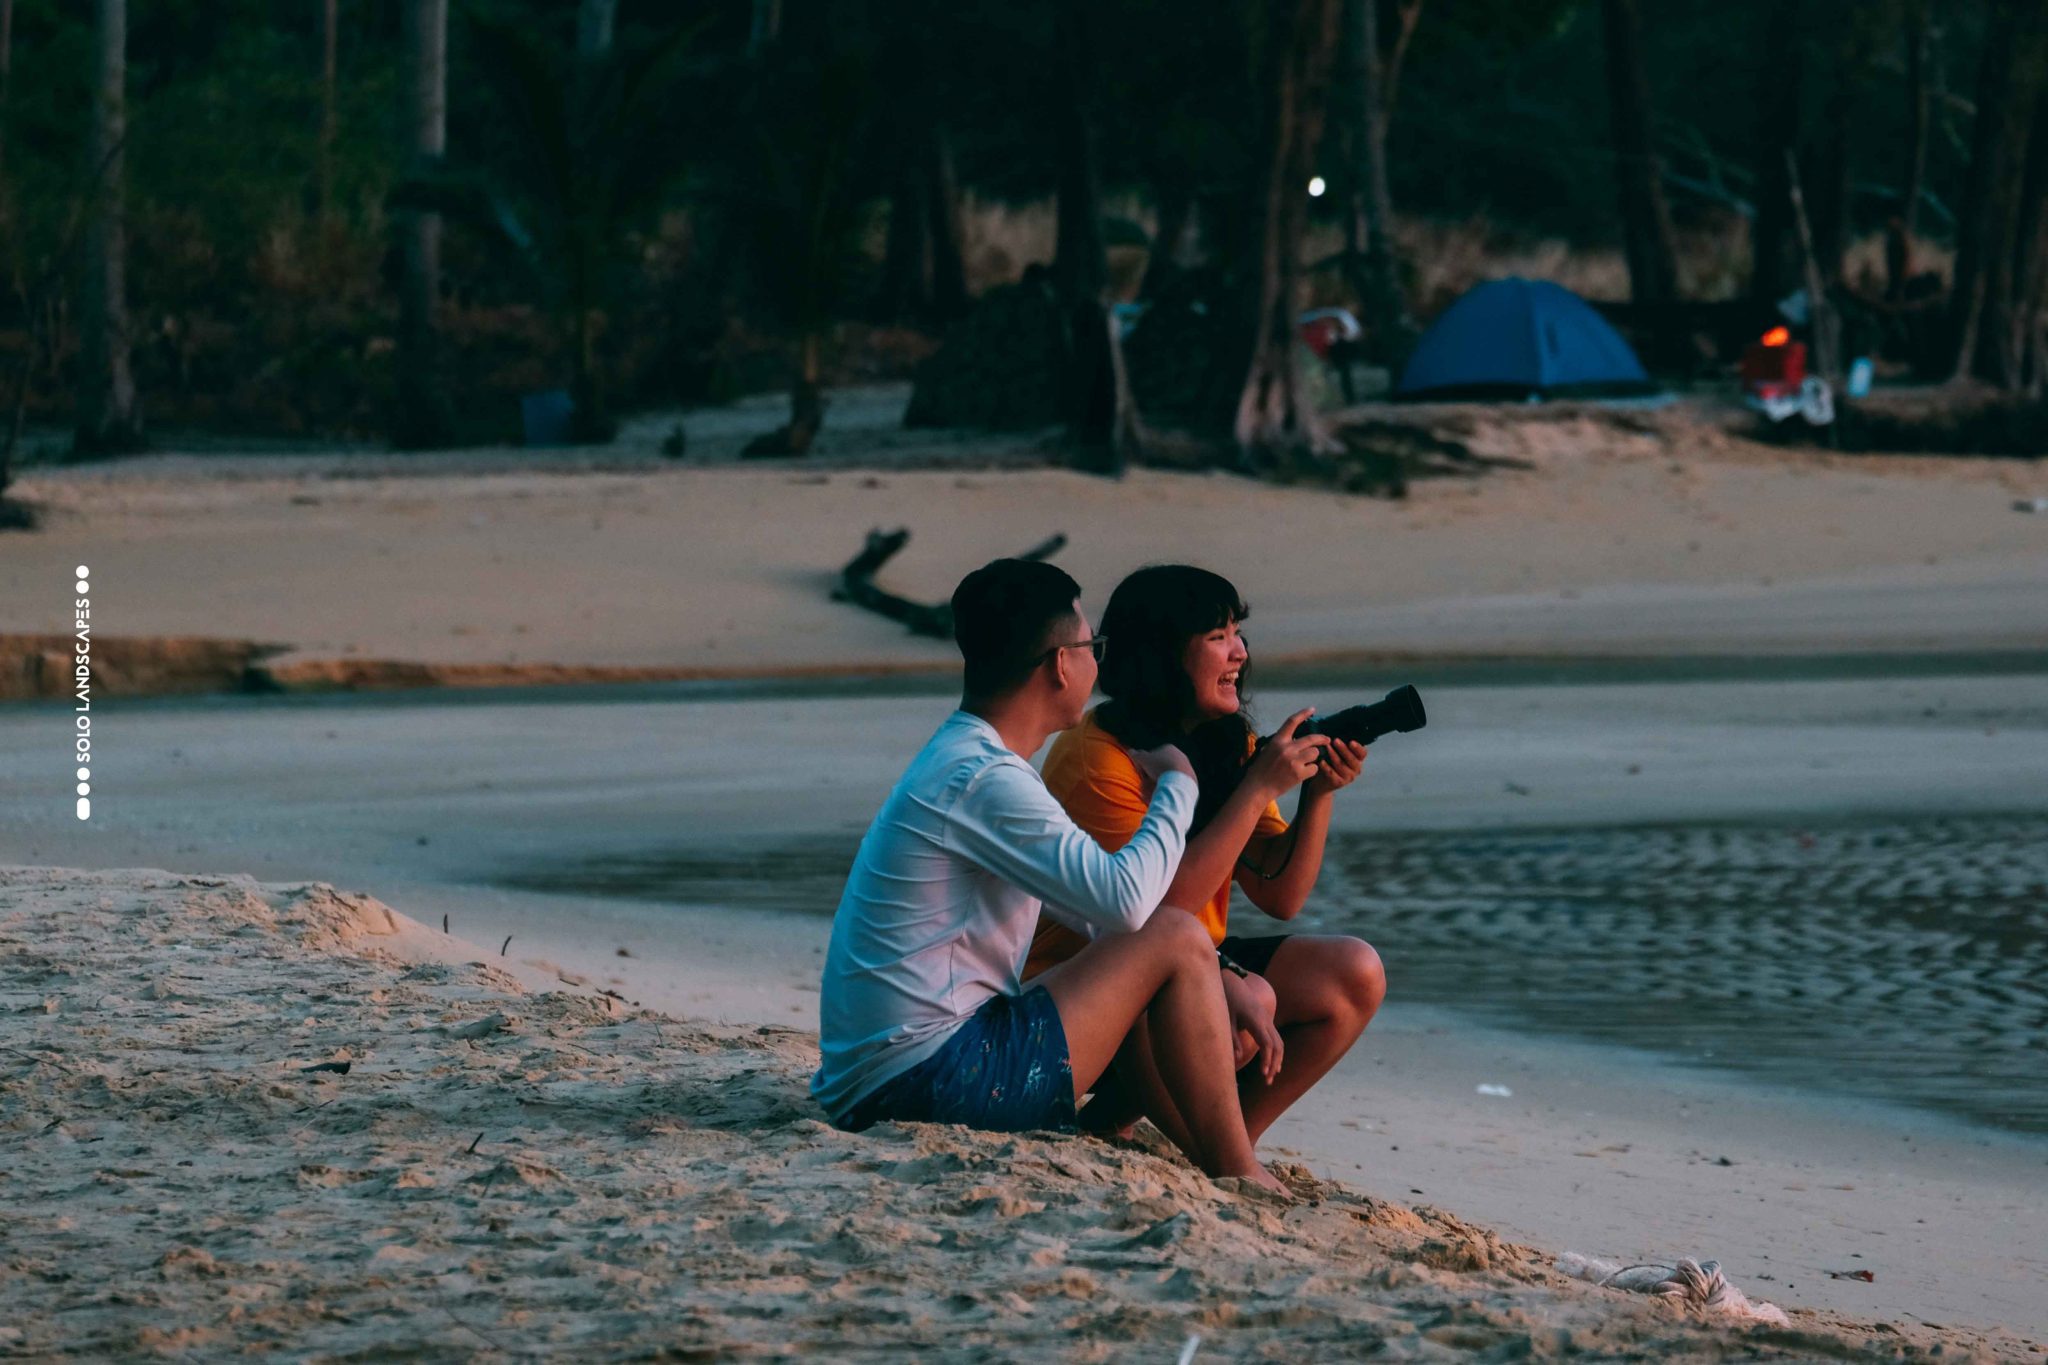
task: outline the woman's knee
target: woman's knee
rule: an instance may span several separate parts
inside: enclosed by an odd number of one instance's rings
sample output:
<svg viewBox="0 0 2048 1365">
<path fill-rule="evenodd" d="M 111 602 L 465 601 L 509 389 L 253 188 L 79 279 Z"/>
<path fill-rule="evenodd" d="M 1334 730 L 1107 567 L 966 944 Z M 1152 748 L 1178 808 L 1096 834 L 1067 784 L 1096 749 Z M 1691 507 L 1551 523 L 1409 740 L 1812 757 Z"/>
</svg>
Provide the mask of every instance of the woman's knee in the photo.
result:
<svg viewBox="0 0 2048 1365">
<path fill-rule="evenodd" d="M 1284 969 L 1283 1011 L 1293 1022 L 1350 1017 L 1362 1024 L 1369 1022 L 1385 996 L 1386 984 L 1384 967 L 1376 950 L 1368 943 L 1353 937 L 1319 937 L 1289 941 L 1300 945 L 1284 962 L 1276 960 L 1275 967 Z"/>
<path fill-rule="evenodd" d="M 1385 998 L 1387 983 L 1384 962 L 1371 944 L 1357 938 L 1343 938 L 1332 962 L 1336 987 L 1347 1003 L 1369 1020 Z"/>
</svg>

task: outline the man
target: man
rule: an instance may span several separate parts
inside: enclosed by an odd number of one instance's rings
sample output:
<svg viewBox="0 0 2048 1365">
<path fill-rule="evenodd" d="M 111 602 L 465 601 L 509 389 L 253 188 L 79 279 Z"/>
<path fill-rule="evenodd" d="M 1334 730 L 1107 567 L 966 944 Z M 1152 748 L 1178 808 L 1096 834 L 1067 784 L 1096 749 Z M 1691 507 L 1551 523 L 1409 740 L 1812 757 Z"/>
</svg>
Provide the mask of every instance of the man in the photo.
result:
<svg viewBox="0 0 2048 1365">
<path fill-rule="evenodd" d="M 1112 855 L 1074 825 L 1027 762 L 1051 734 L 1077 723 L 1093 690 L 1100 644 L 1080 609 L 1078 585 L 1045 563 L 1001 559 L 967 576 L 952 598 L 956 637 L 965 663 L 964 697 L 897 782 L 864 839 L 837 911 L 821 988 L 821 1066 L 810 1089 L 836 1125 L 855 1131 L 882 1120 L 949 1122 L 1001 1131 L 1074 1128 L 1076 1098 L 1094 1085 L 1140 1019 L 1156 1064 L 1154 1092 L 1140 1097 L 1145 1108 L 1178 1111 L 1188 1157 L 1211 1176 L 1235 1176 L 1279 1188 L 1256 1159 L 1239 1110 L 1229 1025 L 1213 947 L 1200 923 L 1182 909 L 1158 907 L 1182 854 L 1197 790 L 1188 760 L 1173 746 L 1133 754 L 1156 786 L 1148 811 L 1128 844 Z M 1019 977 L 1041 902 L 1048 914 L 1092 936 L 1088 946 L 1023 989 Z M 1317 737 L 1295 742 L 1304 776 L 1314 769 Z"/>
</svg>

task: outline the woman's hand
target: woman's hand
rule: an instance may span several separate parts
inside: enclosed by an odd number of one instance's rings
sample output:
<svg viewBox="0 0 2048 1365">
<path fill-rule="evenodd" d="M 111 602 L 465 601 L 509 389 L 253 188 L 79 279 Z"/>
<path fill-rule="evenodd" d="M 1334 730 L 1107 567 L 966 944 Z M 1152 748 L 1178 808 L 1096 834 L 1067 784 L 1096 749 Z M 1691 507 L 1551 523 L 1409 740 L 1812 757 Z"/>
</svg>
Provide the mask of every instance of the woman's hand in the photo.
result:
<svg viewBox="0 0 2048 1365">
<path fill-rule="evenodd" d="M 1292 714 L 1259 748 L 1247 766 L 1244 781 L 1253 784 L 1274 799 L 1316 774 L 1319 756 L 1329 741 L 1321 735 L 1297 736 L 1295 730 L 1313 711 L 1312 707 Z"/>
<path fill-rule="evenodd" d="M 1331 739 L 1322 753 L 1322 764 L 1316 774 L 1308 779 L 1304 785 L 1304 795 L 1326 796 L 1351 784 L 1360 774 L 1368 751 L 1365 745 L 1345 740 Z"/>
<path fill-rule="evenodd" d="M 1261 1060 L 1261 1077 L 1270 1085 L 1282 1067 L 1283 1045 L 1274 1021 L 1277 1000 L 1272 988 L 1263 977 L 1255 974 L 1243 978 L 1225 967 L 1222 971 L 1222 981 L 1233 1032 L 1233 1066 L 1241 1071 L 1256 1054 Z"/>
</svg>

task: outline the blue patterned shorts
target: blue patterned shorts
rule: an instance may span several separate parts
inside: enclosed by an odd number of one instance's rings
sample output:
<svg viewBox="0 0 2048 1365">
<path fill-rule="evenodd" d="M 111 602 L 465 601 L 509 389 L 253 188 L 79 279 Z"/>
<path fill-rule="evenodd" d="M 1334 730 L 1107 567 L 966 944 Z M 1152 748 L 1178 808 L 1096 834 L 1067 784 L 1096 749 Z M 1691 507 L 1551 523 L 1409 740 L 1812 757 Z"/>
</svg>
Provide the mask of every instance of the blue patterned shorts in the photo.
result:
<svg viewBox="0 0 2048 1365">
<path fill-rule="evenodd" d="M 934 1054 L 860 1098 L 836 1123 L 839 1128 L 856 1132 L 886 1120 L 961 1124 L 989 1131 L 1075 1130 L 1075 1099 L 1066 1037 L 1051 993 L 1039 986 L 1018 996 L 996 995 L 979 1007 Z"/>
</svg>

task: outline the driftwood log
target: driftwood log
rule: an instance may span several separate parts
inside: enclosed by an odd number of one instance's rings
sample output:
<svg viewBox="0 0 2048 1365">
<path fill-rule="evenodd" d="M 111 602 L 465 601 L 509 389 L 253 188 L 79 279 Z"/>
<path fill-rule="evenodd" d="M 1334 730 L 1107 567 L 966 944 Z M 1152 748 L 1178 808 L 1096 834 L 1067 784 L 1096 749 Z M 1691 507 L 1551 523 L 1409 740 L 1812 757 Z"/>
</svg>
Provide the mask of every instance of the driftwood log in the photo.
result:
<svg viewBox="0 0 2048 1365">
<path fill-rule="evenodd" d="M 888 532 L 870 530 L 861 551 L 842 569 L 838 586 L 831 592 L 834 600 L 845 601 L 905 624 L 912 633 L 939 639 L 951 639 L 954 633 L 950 603 L 928 604 L 915 602 L 889 592 L 872 581 L 883 565 L 906 545 L 911 534 L 904 527 Z M 1064 533 L 1057 533 L 1016 557 L 1028 560 L 1048 560 L 1068 543 Z"/>
</svg>

